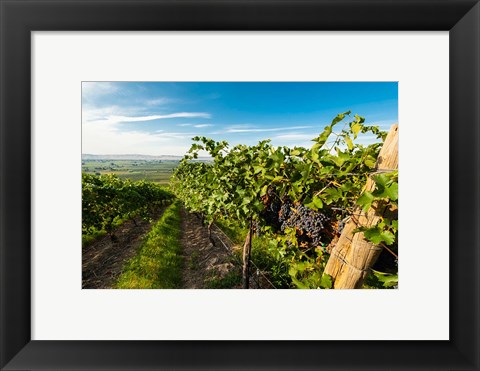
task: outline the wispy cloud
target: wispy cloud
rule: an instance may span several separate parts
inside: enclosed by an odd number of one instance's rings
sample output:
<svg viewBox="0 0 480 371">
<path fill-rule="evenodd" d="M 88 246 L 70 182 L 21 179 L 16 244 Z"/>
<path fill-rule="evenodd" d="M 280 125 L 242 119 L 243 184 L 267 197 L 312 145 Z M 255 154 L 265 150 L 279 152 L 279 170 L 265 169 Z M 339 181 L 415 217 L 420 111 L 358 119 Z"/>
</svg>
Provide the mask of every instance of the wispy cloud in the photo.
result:
<svg viewBox="0 0 480 371">
<path fill-rule="evenodd" d="M 276 146 L 301 147 L 309 148 L 313 145 L 312 139 L 319 134 L 313 133 L 294 132 L 292 133 L 287 133 L 275 135 L 271 138 L 272 145 Z"/>
<path fill-rule="evenodd" d="M 214 126 L 211 124 L 197 124 L 199 125 L 194 125 L 195 128 L 202 128 Z"/>
<path fill-rule="evenodd" d="M 103 124 L 93 123 L 87 123 L 83 125 L 82 132 L 82 153 L 110 154 L 137 153 L 141 148 L 141 153 L 153 155 L 169 154 L 176 155 L 182 155 L 188 150 L 193 133 L 167 132 L 159 130 L 152 133 L 134 130 L 125 131 L 121 130 L 122 124 L 108 122 Z"/>
<path fill-rule="evenodd" d="M 277 135 L 272 138 L 273 139 L 285 141 L 307 141 L 312 139 L 317 135 L 313 134 L 307 134 L 293 133 L 291 134 L 287 134 Z"/>
<path fill-rule="evenodd" d="M 139 153 L 139 148 L 142 154 L 157 155 L 167 154 L 172 155 L 184 155 L 190 146 L 190 138 L 184 134 L 172 133 L 153 134 L 136 131 L 120 132 L 122 131 L 110 131 L 109 128 L 97 127 L 91 127 L 82 132 L 82 153 L 111 154 Z"/>
<path fill-rule="evenodd" d="M 110 116 L 108 120 L 119 122 L 134 122 L 149 121 L 161 119 L 180 118 L 211 118 L 211 115 L 209 113 L 201 112 L 178 112 L 180 113 L 175 113 L 164 115 L 135 116 Z"/>
<path fill-rule="evenodd" d="M 163 132 L 161 133 L 153 134 L 156 138 L 173 139 L 192 139 L 190 138 L 196 134 L 193 133 L 186 133 L 168 132 Z"/>
<path fill-rule="evenodd" d="M 294 126 L 290 127 L 286 127 L 268 128 L 229 128 L 224 132 L 229 133 L 245 133 L 264 132 L 270 132 L 285 131 L 299 129 L 304 129 L 311 128 L 311 126 Z"/>
<path fill-rule="evenodd" d="M 188 123 L 183 123 L 181 124 L 176 125 L 182 127 L 192 126 L 192 124 Z"/>
<path fill-rule="evenodd" d="M 166 104 L 171 103 L 174 101 L 173 99 L 165 97 L 158 97 L 160 98 L 150 99 L 145 101 L 144 103 L 149 106 L 157 106 Z"/>
<path fill-rule="evenodd" d="M 159 115 L 142 115 L 136 107 L 126 107 L 114 105 L 101 108 L 84 105 L 82 115 L 82 153 L 114 154 L 123 153 L 138 153 L 140 148 L 142 153 L 155 155 L 162 154 L 169 154 L 182 155 L 187 151 L 194 133 L 170 132 L 166 129 L 159 129 L 149 132 L 127 129 L 129 128 L 121 123 L 136 122 L 143 122 L 162 119 L 187 118 L 210 118 L 211 114 L 204 112 L 181 112 Z"/>
<path fill-rule="evenodd" d="M 101 122 L 112 122 L 111 117 L 116 116 L 135 116 L 141 114 L 141 108 L 135 107 L 128 107 L 113 105 L 98 107 L 87 104 L 83 104 L 82 111 L 82 122 L 85 123 L 98 121 Z"/>
<path fill-rule="evenodd" d="M 90 110 L 85 110 L 83 118 L 84 118 L 84 122 L 97 122 L 110 123 L 133 122 L 140 122 L 157 120 L 161 119 L 184 118 L 211 118 L 211 115 L 209 113 L 201 112 L 181 112 L 163 115 L 145 115 L 141 116 L 110 114 L 116 112 L 116 107 L 107 107 L 102 109 L 89 111 Z"/>
</svg>

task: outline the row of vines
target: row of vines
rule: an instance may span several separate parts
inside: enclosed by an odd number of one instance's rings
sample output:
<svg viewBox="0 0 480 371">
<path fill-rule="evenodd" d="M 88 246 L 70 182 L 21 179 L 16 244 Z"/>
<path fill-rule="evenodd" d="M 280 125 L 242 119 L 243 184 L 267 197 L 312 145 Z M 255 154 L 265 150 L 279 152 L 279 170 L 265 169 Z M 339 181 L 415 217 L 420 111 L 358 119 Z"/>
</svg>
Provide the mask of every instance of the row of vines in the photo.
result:
<svg viewBox="0 0 480 371">
<path fill-rule="evenodd" d="M 148 218 L 161 206 L 171 202 L 174 195 L 154 182 L 142 181 L 134 182 L 128 179 L 123 180 L 112 174 L 102 175 L 95 175 L 82 173 L 82 234 L 87 235 L 95 231 L 104 231 L 113 236 L 114 227 L 119 221 L 126 220 L 132 220 L 135 222 L 136 217 Z"/>
<path fill-rule="evenodd" d="M 241 145 L 231 146 L 225 141 L 217 141 L 204 137 L 196 137 L 189 151 L 174 172 L 171 182 L 175 195 L 182 200 L 189 211 L 201 213 L 210 228 L 216 221 L 236 223 L 246 228 L 243 271 L 244 287 L 248 289 L 248 282 L 252 239 L 259 235 L 270 242 L 265 247 L 290 276 L 292 287 L 305 288 L 332 288 L 332 277 L 323 273 L 332 246 L 338 238 L 346 221 L 359 210 L 366 211 L 377 202 L 397 207 L 398 197 L 398 174 L 397 170 L 378 172 L 376 168 L 377 157 L 387 134 L 376 126 L 367 126 L 363 117 L 346 112 L 336 116 L 320 135 L 312 139 L 311 148 L 274 146 L 267 139 L 253 146 Z M 397 237 L 397 219 L 381 217 L 374 225 L 358 228 L 353 233 L 363 233 L 366 239 L 379 246 L 384 246 L 397 257 L 398 252 Z M 362 145 L 360 139 L 366 135 L 373 136 L 378 140 L 374 144 Z M 195 159 L 207 152 L 214 161 L 203 162 Z M 365 186 L 369 177 L 375 182 L 374 189 L 366 190 Z"/>
</svg>

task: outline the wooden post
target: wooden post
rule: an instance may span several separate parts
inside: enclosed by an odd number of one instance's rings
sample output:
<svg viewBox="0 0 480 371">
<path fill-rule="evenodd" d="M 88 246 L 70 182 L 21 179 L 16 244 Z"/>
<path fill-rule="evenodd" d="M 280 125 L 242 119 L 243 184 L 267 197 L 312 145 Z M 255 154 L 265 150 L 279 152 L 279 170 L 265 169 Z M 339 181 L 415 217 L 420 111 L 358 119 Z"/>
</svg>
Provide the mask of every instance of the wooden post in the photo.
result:
<svg viewBox="0 0 480 371">
<path fill-rule="evenodd" d="M 212 236 L 212 229 L 213 225 L 215 222 L 216 218 L 214 217 L 212 221 L 209 222 L 207 227 L 208 235 L 210 241 L 215 247 L 215 241 Z"/>
<path fill-rule="evenodd" d="M 324 273 L 332 276 L 333 288 L 338 289 L 348 289 L 361 288 L 370 268 L 374 265 L 382 250 L 381 245 L 376 245 L 364 238 L 363 232 L 355 233 L 352 231 L 361 226 L 369 227 L 375 225 L 381 217 L 393 218 L 398 213 L 396 209 L 386 207 L 383 202 L 379 202 L 375 201 L 369 210 L 365 214 L 359 206 L 346 224 L 338 241 L 332 251 L 326 266 Z M 398 125 L 393 125 L 390 130 L 386 138 L 377 160 L 375 171 L 385 171 L 398 169 Z M 375 182 L 370 176 L 364 190 L 372 192 L 375 188 Z"/>
<path fill-rule="evenodd" d="M 250 220 L 249 228 L 244 245 L 243 252 L 243 288 L 245 289 L 249 289 L 249 282 L 250 260 L 251 252 L 252 230 L 252 223 Z"/>
</svg>

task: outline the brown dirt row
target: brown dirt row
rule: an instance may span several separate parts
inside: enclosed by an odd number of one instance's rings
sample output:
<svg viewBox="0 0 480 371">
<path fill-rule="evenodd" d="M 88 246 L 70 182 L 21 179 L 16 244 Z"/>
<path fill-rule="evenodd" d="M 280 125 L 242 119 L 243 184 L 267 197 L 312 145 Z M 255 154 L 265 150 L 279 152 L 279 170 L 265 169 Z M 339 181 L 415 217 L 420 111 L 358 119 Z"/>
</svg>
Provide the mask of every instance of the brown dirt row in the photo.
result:
<svg viewBox="0 0 480 371">
<path fill-rule="evenodd" d="M 151 228 L 153 223 L 157 221 L 163 213 L 166 208 L 162 208 L 152 216 L 153 222 L 137 218 L 136 224 L 132 221 L 125 221 L 114 233 L 115 237 L 114 241 L 107 235 L 82 248 L 82 289 L 111 289 L 120 275 L 125 264 L 128 260 L 135 256 L 145 235 Z"/>
<path fill-rule="evenodd" d="M 183 247 L 183 253 L 184 265 L 182 275 L 183 288 L 188 289 L 197 289 L 208 288 L 208 282 L 214 279 L 218 280 L 224 278 L 231 271 L 240 267 L 234 265 L 234 259 L 228 252 L 224 246 L 215 239 L 215 246 L 209 239 L 207 229 L 196 215 L 189 213 L 182 209 L 182 232 L 181 243 Z"/>
<path fill-rule="evenodd" d="M 211 287 L 212 280 L 221 280 L 231 273 L 239 274 L 241 270 L 241 262 L 232 255 L 233 250 L 242 248 L 228 239 L 216 227 L 212 231 L 212 235 L 215 245 L 210 241 L 207 229 L 199 217 L 182 209 L 181 214 L 182 222 L 181 226 L 182 232 L 181 239 L 183 264 L 182 275 L 182 289 L 199 289 Z M 150 231 L 152 224 L 158 220 L 163 213 L 164 207 L 154 217 L 152 223 L 142 220 L 137 220 L 137 225 L 132 221 L 128 221 L 121 225 L 115 232 L 115 238 L 113 242 L 109 236 L 103 237 L 82 249 L 82 289 L 108 289 L 112 288 L 120 275 L 125 264 L 136 255 L 145 235 Z M 253 267 L 250 282 L 250 288 L 272 288 L 265 281 L 262 285 L 262 279 L 256 276 Z M 241 281 L 239 283 L 230 288 L 242 288 Z"/>
</svg>

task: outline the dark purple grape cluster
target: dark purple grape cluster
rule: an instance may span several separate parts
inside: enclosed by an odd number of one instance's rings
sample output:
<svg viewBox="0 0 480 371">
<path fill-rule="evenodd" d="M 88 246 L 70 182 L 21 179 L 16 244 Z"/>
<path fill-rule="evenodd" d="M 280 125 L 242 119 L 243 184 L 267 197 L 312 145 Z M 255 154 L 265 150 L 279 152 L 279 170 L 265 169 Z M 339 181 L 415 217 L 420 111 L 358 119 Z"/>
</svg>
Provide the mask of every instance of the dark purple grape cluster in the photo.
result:
<svg viewBox="0 0 480 371">
<path fill-rule="evenodd" d="M 303 205 L 299 205 L 294 207 L 290 207 L 290 215 L 281 223 L 281 230 L 284 231 L 287 227 L 296 229 L 298 233 L 298 240 L 301 241 L 311 242 L 315 246 L 321 245 L 322 233 L 326 227 L 330 219 L 324 214 L 313 210 Z"/>
<path fill-rule="evenodd" d="M 272 226 L 276 229 L 280 228 L 279 218 L 279 214 L 281 207 L 281 203 L 278 199 L 274 198 L 276 199 L 270 199 L 270 201 L 265 207 L 261 215 L 264 220 L 266 225 Z"/>
<path fill-rule="evenodd" d="M 281 206 L 281 202 L 275 192 L 275 187 L 269 186 L 266 193 L 262 198 L 262 201 L 264 205 L 264 209 L 260 215 L 263 222 L 262 224 L 266 225 L 271 226 L 278 230 L 281 224 L 278 221 L 278 216 Z"/>
<path fill-rule="evenodd" d="M 282 224 L 289 219 L 292 213 L 293 204 L 288 200 L 287 200 L 281 205 L 280 212 L 278 218 L 279 219 L 279 223 Z"/>
<path fill-rule="evenodd" d="M 287 228 L 294 228 L 296 232 L 297 241 L 305 245 L 321 246 L 321 238 L 325 235 L 325 230 L 330 220 L 324 213 L 318 212 L 303 205 L 299 204 L 293 204 L 287 195 L 281 198 L 276 194 L 274 187 L 269 187 L 266 193 L 262 198 L 265 207 L 261 214 L 260 224 L 255 224 L 255 231 L 259 234 L 261 225 L 266 225 L 272 227 L 275 232 L 283 231 Z"/>
</svg>

